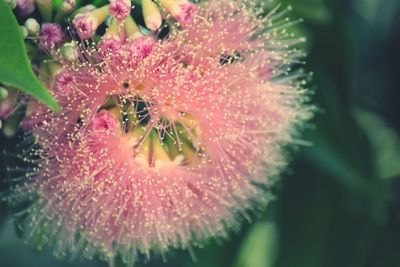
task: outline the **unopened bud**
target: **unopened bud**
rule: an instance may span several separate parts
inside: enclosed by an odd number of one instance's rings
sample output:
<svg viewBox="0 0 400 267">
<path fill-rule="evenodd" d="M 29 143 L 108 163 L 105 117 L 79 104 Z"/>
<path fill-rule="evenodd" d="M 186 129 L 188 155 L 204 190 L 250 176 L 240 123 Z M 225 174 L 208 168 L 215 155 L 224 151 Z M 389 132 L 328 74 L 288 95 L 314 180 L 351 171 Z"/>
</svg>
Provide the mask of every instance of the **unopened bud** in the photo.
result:
<svg viewBox="0 0 400 267">
<path fill-rule="evenodd" d="M 12 9 L 16 8 L 17 4 L 16 0 L 5 0 L 6 4 L 8 4 L 11 9 Z"/>
<path fill-rule="evenodd" d="M 162 23 L 162 19 L 161 16 L 160 11 L 156 5 L 151 1 L 153 0 L 142 0 L 143 18 L 144 16 L 145 23 L 147 28 L 153 31 L 159 29 Z"/>
<path fill-rule="evenodd" d="M 8 95 L 8 90 L 6 88 L 2 87 L 0 87 L 0 101 L 5 101 L 3 100 L 7 99 Z"/>
<path fill-rule="evenodd" d="M 122 21 L 126 19 L 130 14 L 131 8 L 131 4 L 130 0 L 111 0 L 110 3 L 109 7 L 109 11 L 110 15 L 117 19 L 117 20 Z"/>
<path fill-rule="evenodd" d="M 39 47 L 43 50 L 49 50 L 53 48 L 54 47 L 58 47 L 62 44 L 63 34 L 62 29 L 60 25 L 55 23 L 45 23 L 43 24 L 42 25 L 41 34 L 39 40 Z"/>
<path fill-rule="evenodd" d="M 52 0 L 35 0 L 36 3 L 38 8 L 41 15 L 44 20 L 50 22 L 52 17 L 52 13 L 53 7 Z"/>
<path fill-rule="evenodd" d="M 108 7 L 107 5 L 100 8 L 93 10 L 89 12 L 82 13 L 78 13 L 74 18 L 72 23 L 77 33 L 81 39 L 87 39 L 91 37 L 95 32 L 99 25 L 107 18 L 108 14 Z"/>
<path fill-rule="evenodd" d="M 65 43 L 61 48 L 61 54 L 64 59 L 71 62 L 76 61 L 79 57 L 79 56 L 76 45 L 72 42 L 70 43 Z"/>
<path fill-rule="evenodd" d="M 30 19 L 27 19 L 24 25 L 27 30 L 29 35 L 31 36 L 38 35 L 38 34 L 40 31 L 40 26 L 38 22 L 34 19 L 32 18 L 28 18 Z"/>
<path fill-rule="evenodd" d="M 61 95 L 66 96 L 68 95 L 72 92 L 74 83 L 74 76 L 67 72 L 59 71 L 55 76 L 54 83 L 54 87 L 57 92 Z"/>
<path fill-rule="evenodd" d="M 197 10 L 197 6 L 191 2 L 187 0 L 160 0 L 161 5 L 179 22 L 185 24 L 185 23 L 189 23 L 192 19 Z"/>
<path fill-rule="evenodd" d="M 34 0 L 16 0 L 17 5 L 17 9 L 18 13 L 22 16 L 25 16 L 33 12 L 35 8 Z"/>
<path fill-rule="evenodd" d="M 23 36 L 23 38 L 27 38 L 28 36 L 28 31 L 25 26 L 20 26 L 21 32 Z"/>
<path fill-rule="evenodd" d="M 76 5 L 76 1 L 74 0 L 63 0 L 60 6 L 60 10 L 64 13 L 69 13 L 73 11 L 75 9 Z"/>
</svg>

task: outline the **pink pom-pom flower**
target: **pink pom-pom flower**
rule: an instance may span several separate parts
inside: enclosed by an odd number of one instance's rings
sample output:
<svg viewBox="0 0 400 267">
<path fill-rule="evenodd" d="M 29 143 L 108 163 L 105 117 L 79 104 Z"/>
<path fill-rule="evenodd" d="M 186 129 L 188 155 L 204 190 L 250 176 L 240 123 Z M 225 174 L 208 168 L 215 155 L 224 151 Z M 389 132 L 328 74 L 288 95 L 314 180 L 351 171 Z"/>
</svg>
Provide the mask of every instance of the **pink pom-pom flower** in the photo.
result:
<svg viewBox="0 0 400 267">
<path fill-rule="evenodd" d="M 43 50 L 50 50 L 51 48 L 58 47 L 62 43 L 63 37 L 63 33 L 60 25 L 55 23 L 44 23 L 41 28 L 41 33 L 39 39 L 39 47 Z"/>
<path fill-rule="evenodd" d="M 89 38 L 93 36 L 96 30 L 101 23 L 106 19 L 109 14 L 108 6 L 104 6 L 97 9 L 89 5 L 90 6 L 83 7 L 77 15 L 76 14 L 72 22 L 72 23 L 80 39 L 84 40 Z"/>
<path fill-rule="evenodd" d="M 100 112 L 95 113 L 90 123 L 91 129 L 91 131 L 96 132 L 104 132 L 109 134 L 113 134 L 115 133 L 117 129 L 117 125 L 118 125 L 116 120 L 109 111 L 105 110 L 98 111 Z"/>
<path fill-rule="evenodd" d="M 197 6 L 192 3 L 184 1 L 173 7 L 170 11 L 173 16 L 180 22 L 183 23 L 187 23 L 191 21 L 193 16 L 196 12 L 197 10 Z"/>
<path fill-rule="evenodd" d="M 301 74 L 286 75 L 291 64 L 298 62 L 303 53 L 292 47 L 298 41 L 282 29 L 285 22 L 277 20 L 279 27 L 273 28 L 276 18 L 285 17 L 274 9 L 274 16 L 261 17 L 256 6 L 239 1 L 211 0 L 198 7 L 188 1 L 161 0 L 160 4 L 176 19 L 166 18 L 166 24 L 173 24 L 174 30 L 165 38 L 143 35 L 131 17 L 112 9 L 113 3 L 128 3 L 115 1 L 108 6 L 76 15 L 73 24 L 81 39 L 90 38 L 109 13 L 116 18 L 100 42 L 91 46 L 81 46 L 80 60 L 59 62 L 61 69 L 51 81 L 54 96 L 60 101 L 61 112 L 57 113 L 41 110 L 32 115 L 32 130 L 36 144 L 32 162 L 38 163 L 25 182 L 15 188 L 15 201 L 29 197 L 36 199 L 26 213 L 27 226 L 32 230 L 31 236 L 43 235 L 47 244 L 53 244 L 57 255 L 83 255 L 89 258 L 100 255 L 111 263 L 119 256 L 130 266 L 143 255 L 148 256 L 153 252 L 163 254 L 172 248 L 187 248 L 198 245 L 211 237 L 226 237 L 227 233 L 238 228 L 241 222 L 252 210 L 264 207 L 269 201 L 269 187 L 287 162 L 283 147 L 296 139 L 297 129 L 312 115 L 312 108 L 306 105 L 307 97 L 304 90 L 300 90 L 303 80 Z"/>
<path fill-rule="evenodd" d="M 130 0 L 111 0 L 110 2 L 109 9 L 110 15 L 117 19 L 118 20 L 122 21 L 123 20 L 130 15 L 131 5 L 131 4 Z"/>
<path fill-rule="evenodd" d="M 117 36 L 113 35 L 109 36 L 105 36 L 98 44 L 99 52 L 107 54 L 111 52 L 113 53 L 117 53 L 120 49 L 122 47 L 122 43 L 121 39 Z"/>
<path fill-rule="evenodd" d="M 146 36 L 142 36 L 133 40 L 129 40 L 126 45 L 128 49 L 128 51 L 134 55 L 136 55 L 141 58 L 144 58 L 150 55 L 156 44 L 156 42 L 154 38 Z"/>
<path fill-rule="evenodd" d="M 62 96 L 66 96 L 72 93 L 73 88 L 74 84 L 74 76 L 67 72 L 62 72 L 62 71 L 56 75 L 54 79 L 54 90 L 59 94 Z"/>
<path fill-rule="evenodd" d="M 18 13 L 22 16 L 25 16 L 33 12 L 35 8 L 35 4 L 34 0 L 16 0 L 17 8 Z"/>
<path fill-rule="evenodd" d="M 91 37 L 94 33 L 97 27 L 98 22 L 96 17 L 90 16 L 86 14 L 77 14 L 74 18 L 72 23 L 77 32 L 79 37 L 82 39 L 87 39 Z"/>
</svg>

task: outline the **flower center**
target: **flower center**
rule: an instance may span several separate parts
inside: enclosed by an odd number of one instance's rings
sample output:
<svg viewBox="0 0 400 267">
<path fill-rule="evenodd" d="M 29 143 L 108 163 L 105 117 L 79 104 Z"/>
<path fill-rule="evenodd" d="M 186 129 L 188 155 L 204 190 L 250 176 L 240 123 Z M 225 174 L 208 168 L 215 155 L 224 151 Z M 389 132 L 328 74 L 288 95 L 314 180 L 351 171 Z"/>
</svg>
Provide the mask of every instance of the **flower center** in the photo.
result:
<svg viewBox="0 0 400 267">
<path fill-rule="evenodd" d="M 204 149 L 199 140 L 199 130 L 197 122 L 192 116 L 184 112 L 177 112 L 173 114 L 165 114 L 157 105 L 138 96 L 131 97 L 111 96 L 101 108 L 97 114 L 101 114 L 102 121 L 91 124 L 103 126 L 104 131 L 109 132 L 116 128 L 112 133 L 127 139 L 129 144 L 132 149 L 132 154 L 136 161 L 150 168 L 158 169 L 162 167 L 173 165 L 191 165 L 196 162 L 200 162 L 204 155 Z M 107 112 L 116 123 L 109 122 L 111 121 L 105 118 L 104 112 Z M 95 130 L 99 130 L 98 126 Z"/>
</svg>

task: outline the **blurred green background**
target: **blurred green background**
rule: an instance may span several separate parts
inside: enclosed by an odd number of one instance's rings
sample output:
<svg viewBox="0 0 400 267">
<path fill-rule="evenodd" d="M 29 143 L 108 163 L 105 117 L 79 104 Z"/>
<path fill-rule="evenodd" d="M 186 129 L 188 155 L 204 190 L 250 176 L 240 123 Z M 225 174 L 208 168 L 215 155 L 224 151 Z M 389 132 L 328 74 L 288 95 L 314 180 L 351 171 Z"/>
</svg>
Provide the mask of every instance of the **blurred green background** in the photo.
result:
<svg viewBox="0 0 400 267">
<path fill-rule="evenodd" d="M 154 257 L 147 263 L 138 263 L 137 266 L 160 267 L 348 267 L 400 267 L 400 112 L 400 0 L 282 0 L 283 5 L 293 5 L 293 11 L 289 16 L 304 18 L 304 22 L 293 29 L 308 38 L 305 48 L 308 52 L 307 69 L 315 73 L 311 88 L 316 91 L 312 98 L 320 110 L 303 136 L 313 145 L 299 147 L 293 154 L 293 160 L 282 178 L 274 188 L 275 199 L 261 216 L 244 225 L 241 231 L 232 235 L 229 240 L 210 241 L 203 249 L 194 248 L 195 262 L 188 251 L 173 251 L 167 261 Z M 54 259 L 50 250 L 38 251 L 34 246 L 25 244 L 17 235 L 10 208 L 0 205 L 0 267 L 55 267 L 59 266 L 96 267 L 107 266 L 104 262 L 83 260 L 71 263 Z M 17 141 L 0 136 L 1 148 L 12 147 Z M 3 156 L 1 166 L 4 173 L 6 160 Z M 117 267 L 124 266 L 117 262 Z"/>
</svg>

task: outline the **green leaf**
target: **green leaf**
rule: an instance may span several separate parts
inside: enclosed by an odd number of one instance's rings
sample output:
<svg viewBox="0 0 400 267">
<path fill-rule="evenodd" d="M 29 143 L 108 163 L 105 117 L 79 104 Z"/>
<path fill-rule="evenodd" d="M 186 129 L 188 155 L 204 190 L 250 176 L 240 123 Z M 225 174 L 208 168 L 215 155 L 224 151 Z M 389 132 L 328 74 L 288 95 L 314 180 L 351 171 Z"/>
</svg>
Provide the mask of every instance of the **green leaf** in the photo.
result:
<svg viewBox="0 0 400 267">
<path fill-rule="evenodd" d="M 388 127 L 383 119 L 378 115 L 363 109 L 356 109 L 355 114 L 359 124 L 365 131 L 370 141 L 373 148 L 376 168 L 380 178 L 394 178 L 400 175 L 400 165 L 398 164 L 400 161 L 400 139 L 395 130 Z"/>
<path fill-rule="evenodd" d="M 278 230 L 275 224 L 271 222 L 260 222 L 254 225 L 241 246 L 238 256 L 234 265 L 234 267 L 272 267 L 275 262 L 277 254 L 278 242 Z"/>
<path fill-rule="evenodd" d="M 2 0 L 0 0 L 0 34 L 1 38 L 0 45 L 0 82 L 17 88 L 31 95 L 55 111 L 59 110 L 59 105 L 36 77 L 32 70 L 31 65 L 28 59 L 26 49 L 24 43 L 22 34 L 14 16 L 7 4 Z"/>
</svg>

